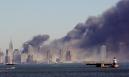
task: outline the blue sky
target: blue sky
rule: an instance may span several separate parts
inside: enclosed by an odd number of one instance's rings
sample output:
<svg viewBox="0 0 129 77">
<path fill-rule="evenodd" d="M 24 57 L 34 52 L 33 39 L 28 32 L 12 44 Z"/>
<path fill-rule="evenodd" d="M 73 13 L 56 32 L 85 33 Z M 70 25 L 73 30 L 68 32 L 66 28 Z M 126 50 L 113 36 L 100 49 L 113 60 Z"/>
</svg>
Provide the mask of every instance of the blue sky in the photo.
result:
<svg viewBox="0 0 129 77">
<path fill-rule="evenodd" d="M 51 40 L 57 38 L 59 38 L 63 36 L 74 27 L 77 23 L 81 22 L 85 22 L 88 17 L 91 16 L 96 16 L 100 15 L 109 8 L 115 5 L 119 0 L 0 0 L 0 42 L 0 48 L 4 49 L 7 48 L 10 40 L 11 39 L 13 40 L 14 48 L 20 48 L 24 42 L 30 39 L 34 36 L 40 34 L 49 34 Z"/>
</svg>

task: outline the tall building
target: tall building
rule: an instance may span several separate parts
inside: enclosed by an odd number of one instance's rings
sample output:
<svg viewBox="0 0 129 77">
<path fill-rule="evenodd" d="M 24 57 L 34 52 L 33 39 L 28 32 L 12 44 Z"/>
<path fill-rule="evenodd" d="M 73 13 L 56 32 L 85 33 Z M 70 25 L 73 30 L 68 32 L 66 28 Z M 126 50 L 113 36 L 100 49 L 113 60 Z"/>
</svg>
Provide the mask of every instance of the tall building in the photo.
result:
<svg viewBox="0 0 129 77">
<path fill-rule="evenodd" d="M 13 50 L 13 45 L 12 40 L 10 40 L 9 47 L 10 50 Z"/>
<path fill-rule="evenodd" d="M 10 60 L 9 64 L 13 64 L 13 45 L 12 40 L 10 40 L 8 52 L 8 55 Z"/>
<path fill-rule="evenodd" d="M 71 54 L 70 50 L 67 50 L 66 55 L 66 61 L 71 61 Z"/>
<path fill-rule="evenodd" d="M 9 44 L 9 49 L 6 50 L 5 63 L 9 64 L 13 64 L 13 46 L 12 39 Z"/>
<path fill-rule="evenodd" d="M 48 64 L 50 64 L 52 61 L 52 55 L 49 49 L 46 54 L 46 59 Z"/>
<path fill-rule="evenodd" d="M 0 48 L 0 64 L 3 64 L 3 59 L 4 55 L 2 51 L 1 50 Z"/>
<path fill-rule="evenodd" d="M 101 61 L 106 61 L 107 56 L 106 51 L 107 53 L 106 48 L 107 50 L 106 45 L 102 45 L 101 48 L 100 53 L 101 51 L 100 57 Z"/>
<path fill-rule="evenodd" d="M 15 49 L 13 53 L 13 63 L 16 64 L 20 64 L 21 62 L 21 54 L 19 50 L 17 49 Z"/>
<path fill-rule="evenodd" d="M 41 55 L 38 48 L 34 47 L 31 45 L 29 45 L 28 48 L 27 57 L 28 55 L 27 59 L 27 63 L 40 63 L 41 61 Z"/>
<path fill-rule="evenodd" d="M 26 53 L 22 53 L 21 56 L 21 62 L 22 64 L 26 64 L 27 62 L 28 54 Z"/>
<path fill-rule="evenodd" d="M 62 61 L 63 57 L 63 50 L 61 48 L 59 51 L 59 57 Z"/>
<path fill-rule="evenodd" d="M 27 59 L 27 63 L 31 64 L 34 63 L 33 59 L 33 55 L 28 55 Z"/>
<path fill-rule="evenodd" d="M 6 49 L 5 61 L 6 64 L 9 64 L 10 62 L 10 58 L 8 53 L 8 49 Z"/>
<path fill-rule="evenodd" d="M 56 58 L 56 62 L 58 63 L 62 62 L 63 57 L 63 53 L 61 48 L 58 53 L 58 56 L 60 57 Z"/>
<path fill-rule="evenodd" d="M 30 46 L 29 44 L 28 52 L 27 63 L 33 63 L 34 61 L 34 49 L 31 44 Z M 35 53 L 35 55 L 36 55 L 36 54 Z"/>
</svg>

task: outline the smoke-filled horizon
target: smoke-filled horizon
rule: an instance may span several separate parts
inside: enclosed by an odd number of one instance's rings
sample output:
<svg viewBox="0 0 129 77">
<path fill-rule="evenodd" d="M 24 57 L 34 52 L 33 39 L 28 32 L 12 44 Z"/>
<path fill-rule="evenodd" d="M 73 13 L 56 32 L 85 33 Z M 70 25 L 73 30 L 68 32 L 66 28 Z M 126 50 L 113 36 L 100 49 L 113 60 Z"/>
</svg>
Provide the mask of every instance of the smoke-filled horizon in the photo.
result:
<svg viewBox="0 0 129 77">
<path fill-rule="evenodd" d="M 107 55 L 108 57 L 113 56 L 111 57 L 115 56 L 121 59 L 127 58 L 129 57 L 128 53 L 129 49 L 129 0 L 122 0 L 117 3 L 117 4 L 106 11 L 101 15 L 99 16 L 92 16 L 87 19 L 85 23 L 80 23 L 76 25 L 74 29 L 67 33 L 67 35 L 59 39 L 55 40 L 47 46 L 51 49 L 55 49 L 58 50 L 64 48 L 80 50 L 79 49 L 83 50 L 81 51 L 77 51 L 81 53 L 80 54 L 84 52 L 92 53 L 95 51 L 99 52 L 94 55 L 99 55 L 100 53 L 101 46 L 106 45 L 106 50 L 108 54 Z M 37 45 L 33 45 L 40 47 L 42 42 L 40 42 L 41 40 L 36 39 L 38 40 L 32 40 L 30 41 L 30 45 L 32 45 L 31 42 Z M 35 41 L 38 42 L 40 43 L 35 43 Z M 43 40 L 41 41 L 47 41 L 45 40 L 41 39 Z M 44 49 L 40 50 L 43 51 L 43 50 Z M 84 54 L 83 56 L 85 56 Z"/>
<path fill-rule="evenodd" d="M 125 58 L 129 57 L 128 52 L 129 54 L 129 0 L 122 0 L 115 5 L 117 6 L 112 7 L 103 13 L 102 15 L 98 16 L 93 16 L 89 17 L 85 23 L 80 23 L 76 25 L 76 27 L 63 38 L 65 40 L 63 41 L 79 40 L 79 42 L 75 45 L 79 48 L 86 49 L 91 48 L 92 50 L 94 46 L 95 47 L 105 45 L 107 46 L 107 53 L 111 53 L 107 55 L 110 55 L 115 54 L 112 56 L 116 56 L 120 58 L 125 57 Z"/>
</svg>

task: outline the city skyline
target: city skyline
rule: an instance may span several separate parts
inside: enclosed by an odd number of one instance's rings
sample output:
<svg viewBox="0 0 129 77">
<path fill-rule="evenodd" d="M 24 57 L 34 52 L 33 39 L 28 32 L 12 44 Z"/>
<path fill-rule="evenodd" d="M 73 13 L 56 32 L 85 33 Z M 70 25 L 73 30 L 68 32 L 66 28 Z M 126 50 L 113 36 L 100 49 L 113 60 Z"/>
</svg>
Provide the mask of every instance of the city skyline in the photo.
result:
<svg viewBox="0 0 129 77">
<path fill-rule="evenodd" d="M 8 0 L 4 1 L 0 1 L 0 11 L 1 9 L 0 16 L 1 16 L 0 21 L 0 36 L 1 34 L 0 47 L 3 51 L 4 50 L 7 48 L 8 48 L 9 41 L 12 40 L 15 49 L 16 48 L 21 48 L 22 44 L 26 41 L 30 39 L 34 36 L 40 34 L 46 34 L 50 35 L 50 40 L 57 39 L 66 35 L 68 31 L 70 31 L 74 26 L 80 22 L 85 22 L 89 16 L 97 16 L 99 15 L 107 9 L 115 5 L 118 1 L 119 0 L 108 0 L 106 1 L 102 0 L 96 1 L 92 0 L 90 1 L 86 0 L 82 0 L 74 1 L 75 0 L 67 1 L 69 0 L 61 1 L 58 0 L 54 1 L 40 0 L 36 1 L 32 0 L 21 0 L 23 1 L 12 0 L 10 1 Z"/>
</svg>

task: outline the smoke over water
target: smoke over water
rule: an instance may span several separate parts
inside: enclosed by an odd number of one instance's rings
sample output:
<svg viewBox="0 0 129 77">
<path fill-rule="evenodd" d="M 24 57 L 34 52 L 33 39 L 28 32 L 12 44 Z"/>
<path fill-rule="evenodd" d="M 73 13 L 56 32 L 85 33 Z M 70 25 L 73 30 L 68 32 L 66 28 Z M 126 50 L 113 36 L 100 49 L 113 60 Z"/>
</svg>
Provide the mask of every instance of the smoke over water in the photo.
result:
<svg viewBox="0 0 129 77">
<path fill-rule="evenodd" d="M 97 57 L 95 56 L 100 56 L 101 52 L 101 48 L 104 44 L 106 46 L 105 51 L 106 49 L 106 57 L 109 58 L 113 58 L 114 56 L 120 58 L 118 59 L 122 59 L 129 58 L 129 37 L 129 0 L 122 0 L 116 4 L 117 5 L 113 7 L 104 12 L 101 16 L 93 16 L 89 17 L 85 23 L 80 23 L 76 25 L 74 29 L 69 32 L 68 33 L 67 35 L 57 40 L 54 40 L 49 46 L 50 48 L 54 48 L 58 50 L 63 48 L 67 48 L 74 52 L 78 54 L 78 56 L 76 55 L 77 58 L 79 59 L 79 58 L 83 59 L 85 58 L 89 59 L 90 57 L 94 59 Z M 24 50 L 28 45 L 29 44 L 35 47 L 35 46 L 39 46 L 45 41 L 48 39 L 48 36 L 42 39 L 39 39 L 43 36 L 37 36 L 39 37 L 35 37 L 32 40 L 27 42 L 27 46 L 25 42 L 24 46 L 23 44 Z M 77 51 L 79 52 L 76 52 Z"/>
</svg>

